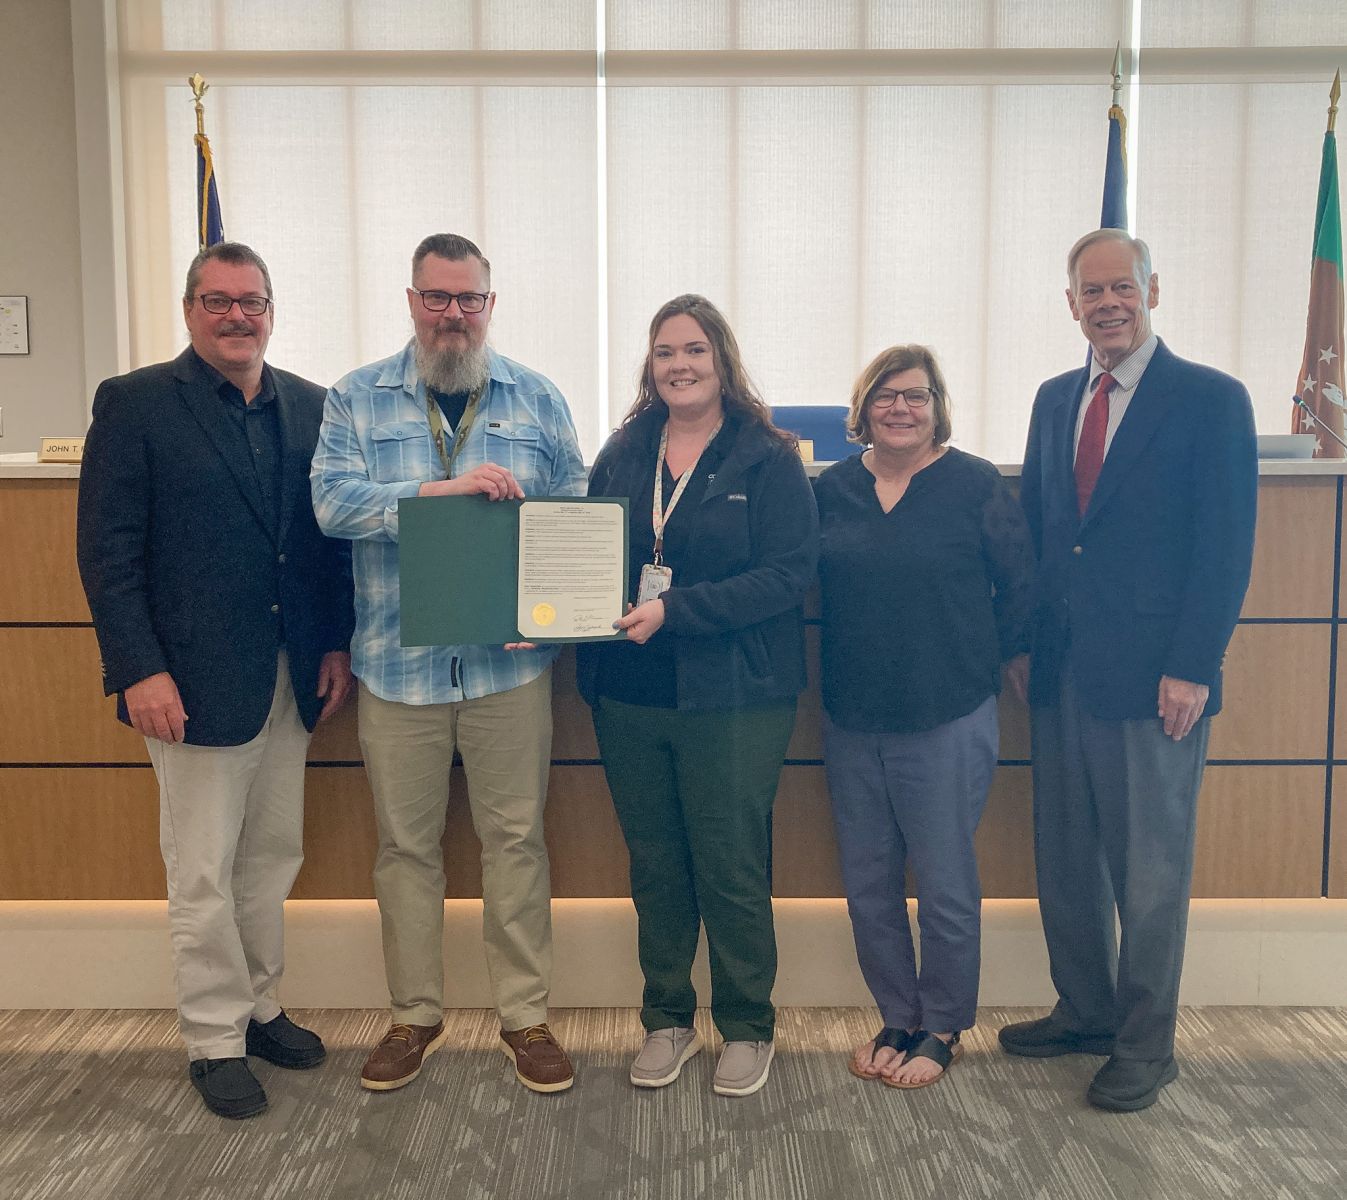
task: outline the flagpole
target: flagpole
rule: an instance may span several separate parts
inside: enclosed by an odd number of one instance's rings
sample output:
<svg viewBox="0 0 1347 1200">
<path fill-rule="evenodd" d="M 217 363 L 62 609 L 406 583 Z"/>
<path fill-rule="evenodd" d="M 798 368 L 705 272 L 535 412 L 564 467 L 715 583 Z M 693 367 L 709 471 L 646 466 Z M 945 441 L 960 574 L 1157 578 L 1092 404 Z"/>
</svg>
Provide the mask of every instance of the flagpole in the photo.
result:
<svg viewBox="0 0 1347 1200">
<path fill-rule="evenodd" d="M 205 131 L 203 98 L 210 86 L 198 72 L 186 79 L 193 93 L 196 119 L 196 134 L 194 138 L 197 162 L 197 237 L 199 250 L 225 239 L 212 153 Z"/>
<path fill-rule="evenodd" d="M 1331 85 L 1323 147 L 1310 262 L 1310 283 L 1305 345 L 1297 387 L 1297 398 L 1293 413 L 1292 431 L 1314 433 L 1318 440 L 1314 457 L 1343 457 L 1347 447 L 1341 432 L 1347 424 L 1347 374 L 1344 370 L 1344 315 L 1343 260 L 1335 126 L 1341 91 L 1341 74 L 1338 70 Z M 1319 435 L 1326 431 L 1337 446 L 1329 450 Z"/>
<path fill-rule="evenodd" d="M 193 92 L 197 128 L 196 132 L 198 136 L 205 137 L 204 120 L 204 111 L 203 98 L 210 86 L 198 72 L 189 77 L 187 81 Z"/>
</svg>

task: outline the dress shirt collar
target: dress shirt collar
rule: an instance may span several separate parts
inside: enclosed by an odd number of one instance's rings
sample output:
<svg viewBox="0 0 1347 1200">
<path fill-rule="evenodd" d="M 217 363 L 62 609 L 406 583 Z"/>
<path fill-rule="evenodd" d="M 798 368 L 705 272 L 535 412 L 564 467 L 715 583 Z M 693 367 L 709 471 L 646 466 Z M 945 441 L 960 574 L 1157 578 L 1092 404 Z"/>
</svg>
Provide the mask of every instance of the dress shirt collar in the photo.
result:
<svg viewBox="0 0 1347 1200">
<path fill-rule="evenodd" d="M 192 348 L 191 353 L 197 364 L 198 369 L 213 391 L 223 400 L 244 404 L 241 390 L 204 359 Z M 264 364 L 261 375 L 259 392 L 251 403 L 259 407 L 276 398 L 272 374 L 268 365 Z"/>
<path fill-rule="evenodd" d="M 1115 381 L 1115 390 L 1130 392 L 1136 388 L 1158 345 L 1158 336 L 1152 332 L 1144 342 L 1125 359 L 1109 372 Z M 1089 381 L 1086 394 L 1092 394 L 1097 387 L 1099 378 L 1106 370 L 1092 352 Z"/>
</svg>

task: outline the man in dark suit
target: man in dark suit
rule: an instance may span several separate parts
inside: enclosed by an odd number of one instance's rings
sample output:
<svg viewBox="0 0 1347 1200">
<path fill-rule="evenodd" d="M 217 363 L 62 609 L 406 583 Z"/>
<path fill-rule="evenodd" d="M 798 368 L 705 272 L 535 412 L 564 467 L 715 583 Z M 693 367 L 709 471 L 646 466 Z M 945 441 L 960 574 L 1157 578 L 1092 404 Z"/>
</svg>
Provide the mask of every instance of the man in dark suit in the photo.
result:
<svg viewBox="0 0 1347 1200">
<path fill-rule="evenodd" d="M 1196 811 L 1211 717 L 1221 709 L 1221 663 L 1247 588 L 1252 559 L 1257 479 L 1255 432 L 1249 394 L 1236 379 L 1177 357 L 1150 330 L 1160 291 L 1146 245 L 1120 230 L 1099 230 L 1079 240 L 1068 255 L 1068 303 L 1093 349 L 1090 365 L 1044 382 L 1033 407 L 1020 492 L 1039 556 L 1039 592 L 1028 661 L 1013 664 L 1012 681 L 1029 696 L 1033 733 L 1035 851 L 1040 905 L 1058 1003 L 1048 1017 L 1002 1028 L 1000 1042 L 1009 1053 L 1036 1057 L 1086 1053 L 1109 1056 L 1086 1093 L 1091 1104 L 1118 1112 L 1146 1108 L 1177 1075 L 1173 1044 L 1192 867 Z"/>
<path fill-rule="evenodd" d="M 309 733 L 341 705 L 350 688 L 349 642 L 354 621 L 348 549 L 319 533 L 309 498 L 308 472 L 322 417 L 325 389 L 263 363 L 274 320 L 271 281 L 261 257 L 241 243 L 220 243 L 200 252 L 188 273 L 182 308 L 192 345 L 176 359 L 104 381 L 97 392 L 81 470 L 77 556 L 101 651 L 106 694 L 118 693 L 118 717 L 144 735 L 160 788 L 161 832 L 180 1023 L 189 1054 L 189 1076 L 211 1111 L 226 1117 L 248 1117 L 266 1107 L 266 1094 L 247 1066 L 245 1052 L 291 1069 L 316 1066 L 325 1056 L 320 1038 L 290 1022 L 274 998 L 283 969 L 283 904 L 302 862 L 303 778 Z"/>
</svg>

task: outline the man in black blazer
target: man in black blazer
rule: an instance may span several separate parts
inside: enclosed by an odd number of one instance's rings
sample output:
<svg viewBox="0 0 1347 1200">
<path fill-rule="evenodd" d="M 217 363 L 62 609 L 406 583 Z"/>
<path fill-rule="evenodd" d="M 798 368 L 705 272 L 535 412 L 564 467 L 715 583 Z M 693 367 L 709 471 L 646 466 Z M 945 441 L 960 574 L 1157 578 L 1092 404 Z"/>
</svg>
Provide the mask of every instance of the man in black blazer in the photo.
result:
<svg viewBox="0 0 1347 1200">
<path fill-rule="evenodd" d="M 309 733 L 340 706 L 351 686 L 349 643 L 354 620 L 348 546 L 320 534 L 309 499 L 309 467 L 323 413 L 324 388 L 263 363 L 274 320 L 271 281 L 261 257 L 241 243 L 220 243 L 200 252 L 189 269 L 182 308 L 192 345 L 176 359 L 104 381 L 97 392 L 82 465 L 78 517 L 78 560 L 102 656 L 105 692 L 118 695 L 118 717 L 144 735 L 160 786 L 161 832 L 180 1023 L 189 1054 L 189 1076 L 210 1110 L 227 1117 L 247 1117 L 265 1108 L 266 1094 L 247 1066 L 245 1052 L 293 1069 L 316 1066 L 325 1056 L 319 1037 L 290 1023 L 274 997 L 283 969 L 283 904 L 302 862 L 303 778 Z"/>
<path fill-rule="evenodd" d="M 1086 1093 L 1091 1104 L 1118 1112 L 1145 1108 L 1176 1075 L 1173 1043 L 1191 878 L 1197 800 L 1211 719 L 1221 708 L 1221 663 L 1240 611 L 1251 569 L 1257 481 L 1255 430 L 1248 392 L 1235 378 L 1176 357 L 1150 330 L 1160 291 L 1146 245 L 1120 230 L 1099 230 L 1079 240 L 1068 255 L 1068 303 L 1093 349 L 1090 365 L 1044 382 L 1033 407 L 1020 492 L 1039 556 L 1038 596 L 1028 661 L 1013 664 L 1012 680 L 1032 705 L 1035 849 L 1040 905 L 1058 1003 L 1049 1017 L 1002 1028 L 999 1039 L 1009 1053 L 1039 1057 L 1081 1052 L 1109 1056 Z M 1115 939 L 1115 910 L 1123 938 Z"/>
</svg>

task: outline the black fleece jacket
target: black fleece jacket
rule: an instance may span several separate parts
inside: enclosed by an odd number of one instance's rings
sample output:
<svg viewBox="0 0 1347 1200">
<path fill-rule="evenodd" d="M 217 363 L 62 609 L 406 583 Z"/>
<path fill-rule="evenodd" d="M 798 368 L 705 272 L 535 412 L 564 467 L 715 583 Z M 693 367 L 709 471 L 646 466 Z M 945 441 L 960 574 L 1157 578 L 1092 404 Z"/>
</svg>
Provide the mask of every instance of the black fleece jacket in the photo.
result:
<svg viewBox="0 0 1347 1200">
<path fill-rule="evenodd" d="M 815 576 L 818 552 L 818 518 L 812 489 L 795 449 L 755 423 L 729 413 L 715 447 L 726 446 L 724 457 L 704 455 L 697 472 L 708 476 L 700 502 L 686 514 L 681 503 L 674 519 L 694 520 L 671 587 L 664 595 L 666 618 L 662 631 L 674 641 L 678 710 L 726 710 L 793 699 L 806 684 L 801 603 Z M 650 411 L 615 433 L 603 447 L 590 474 L 590 496 L 626 496 L 632 501 L 630 522 L 641 497 L 648 501 L 664 413 Z M 615 648 L 611 644 L 590 643 L 577 646 L 580 693 L 594 705 L 601 657 Z M 632 538 L 632 557 L 649 556 L 645 542 Z"/>
</svg>

